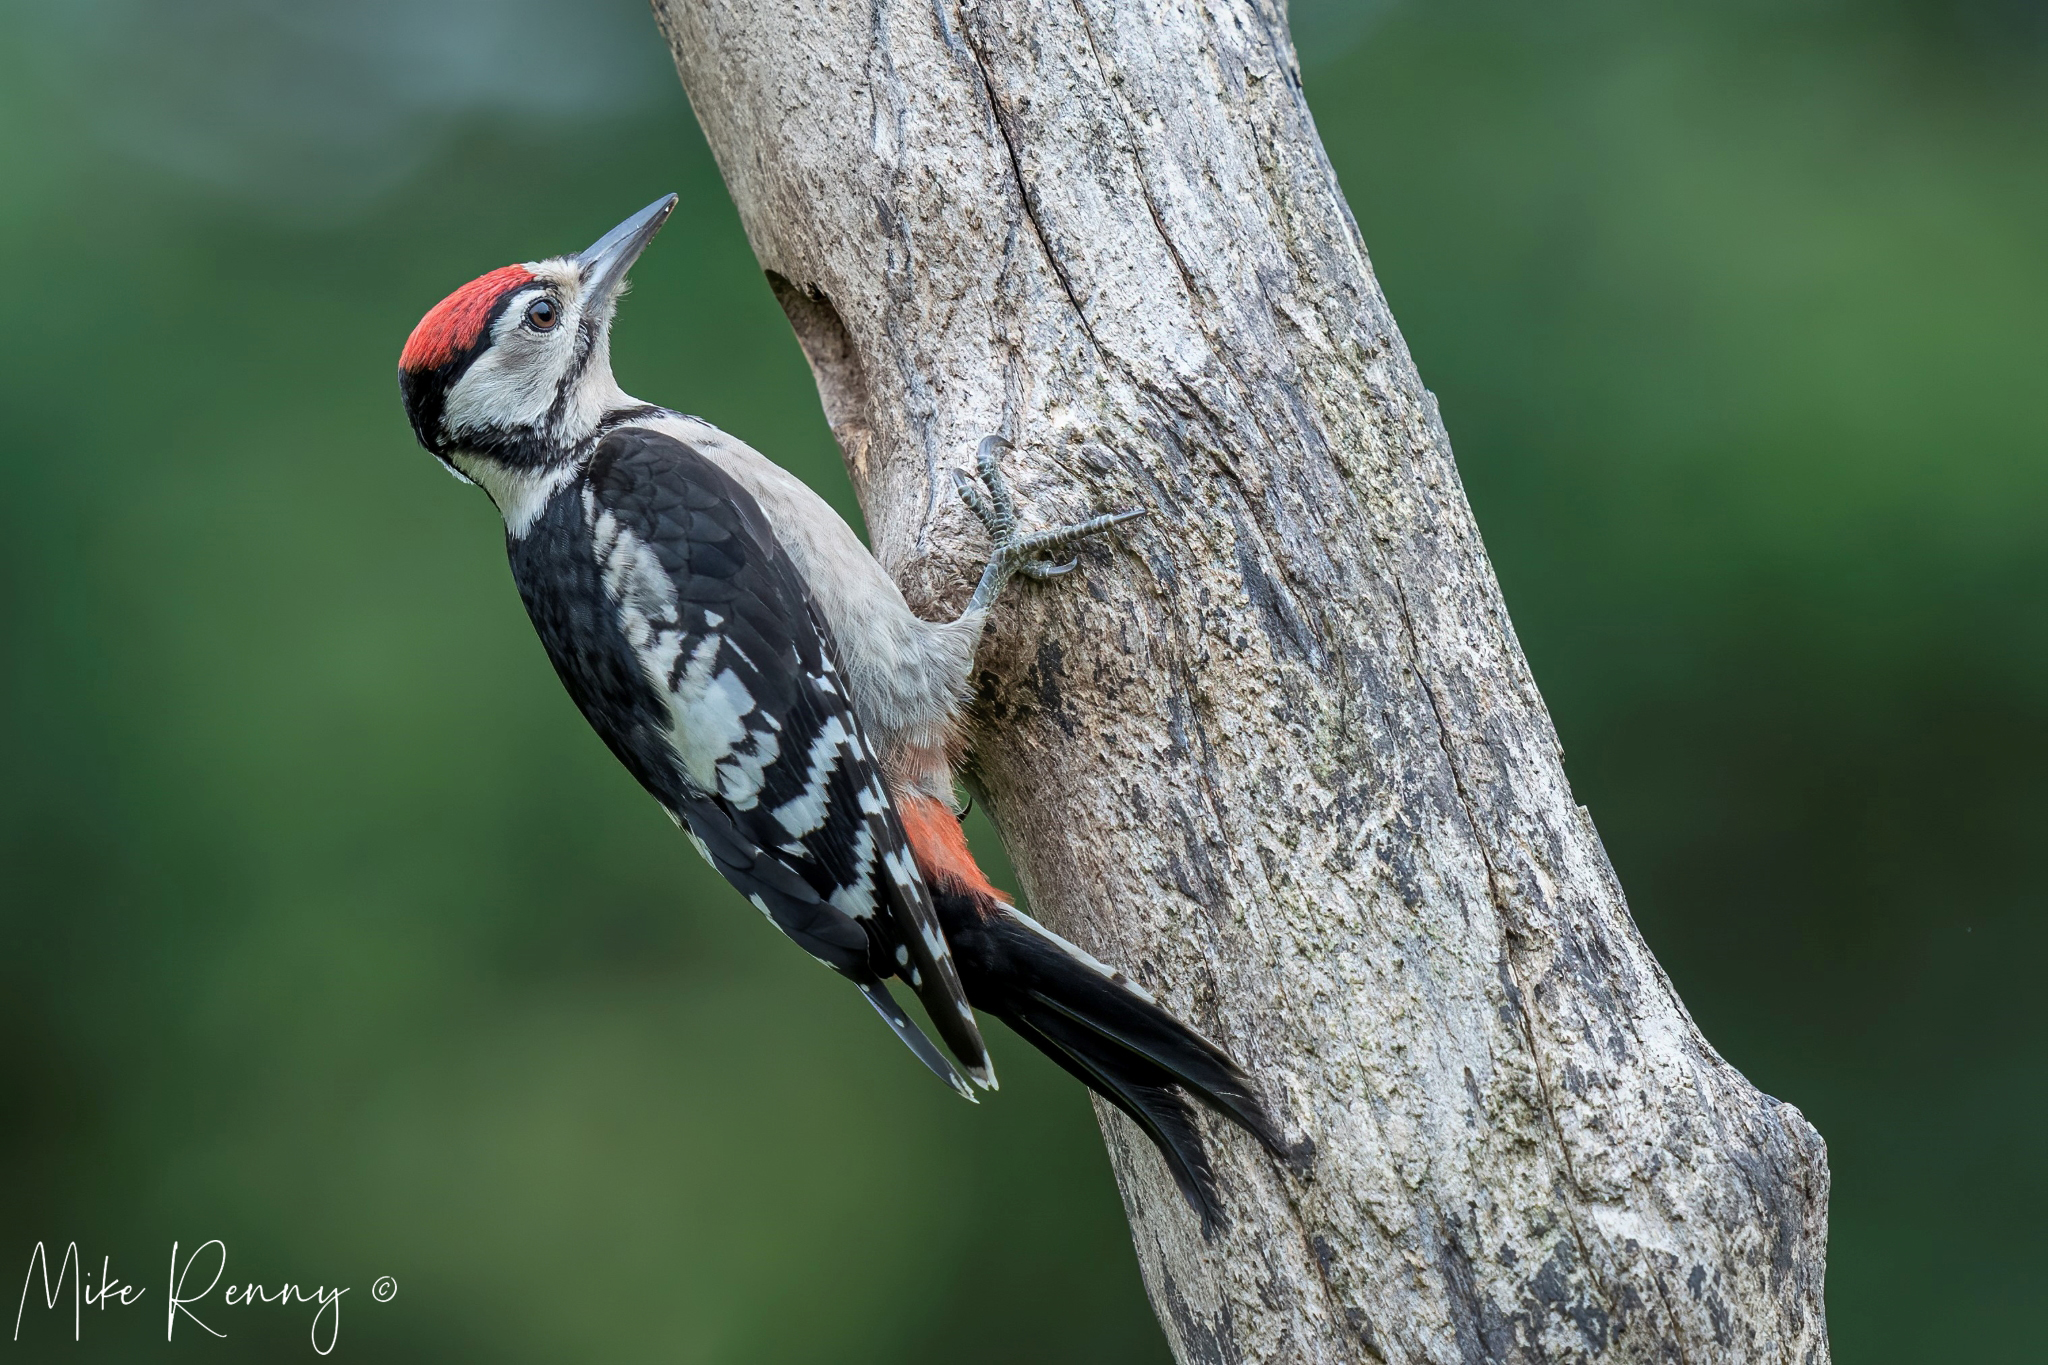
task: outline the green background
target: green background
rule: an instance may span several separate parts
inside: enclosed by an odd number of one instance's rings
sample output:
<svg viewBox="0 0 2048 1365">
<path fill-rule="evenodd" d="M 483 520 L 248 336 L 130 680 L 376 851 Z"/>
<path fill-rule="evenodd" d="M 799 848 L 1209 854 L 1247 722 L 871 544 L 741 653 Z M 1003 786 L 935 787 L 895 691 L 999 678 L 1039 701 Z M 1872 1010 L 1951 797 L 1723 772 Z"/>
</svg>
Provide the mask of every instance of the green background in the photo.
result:
<svg viewBox="0 0 2048 1365">
<path fill-rule="evenodd" d="M 0 1360 L 288 1360 L 307 1353 L 308 1308 L 220 1309 L 162 1341 L 169 1244 L 225 1239 L 231 1281 L 346 1283 L 340 1354 L 385 1362 L 1163 1360 L 1084 1096 L 1004 1034 L 1002 1093 L 971 1109 L 929 1081 L 847 990 L 775 937 L 709 873 L 582 725 L 548 668 L 509 585 L 494 513 L 413 447 L 394 392 L 395 352 L 425 307 L 486 267 L 576 247 L 666 189 L 684 196 L 619 321 L 618 372 L 630 392 L 707 415 L 851 503 L 802 360 L 748 250 L 646 14 L 631 0 L 54 0 L 0 4 L 0 1021 L 0 1301 L 42 1238 L 149 1287 L 137 1306 L 94 1314 L 75 1348 L 53 1314 L 32 1313 Z M 2048 476 L 2042 412 L 2048 257 L 2048 11 L 2020 0 L 1652 4 L 1438 0 L 1362 8 L 1305 0 L 1296 13 L 1309 95 L 1393 306 L 1443 410 L 1518 628 L 1643 929 L 1709 1037 L 1763 1089 L 1799 1104 L 1829 1140 L 1834 1176 L 1829 1315 L 1843 1362 L 2038 1361 L 2044 1250 L 2043 756 L 2048 756 Z"/>
</svg>

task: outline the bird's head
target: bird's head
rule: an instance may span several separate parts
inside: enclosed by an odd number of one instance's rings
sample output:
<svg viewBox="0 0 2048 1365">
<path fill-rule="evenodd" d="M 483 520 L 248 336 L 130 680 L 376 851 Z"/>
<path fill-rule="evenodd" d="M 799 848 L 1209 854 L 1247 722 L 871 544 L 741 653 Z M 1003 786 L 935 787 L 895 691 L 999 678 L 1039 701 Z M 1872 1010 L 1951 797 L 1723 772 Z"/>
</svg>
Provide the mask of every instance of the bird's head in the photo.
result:
<svg viewBox="0 0 2048 1365">
<path fill-rule="evenodd" d="M 678 197 L 672 193 L 621 223 L 580 254 L 503 267 L 472 280 L 435 305 L 412 331 L 399 360 L 399 381 L 409 419 L 421 443 L 453 473 L 492 488 L 503 477 L 529 477 L 572 457 L 579 443 L 615 408 L 630 404 L 613 379 L 609 358 L 609 327 L 627 272 L 674 208 Z"/>
</svg>

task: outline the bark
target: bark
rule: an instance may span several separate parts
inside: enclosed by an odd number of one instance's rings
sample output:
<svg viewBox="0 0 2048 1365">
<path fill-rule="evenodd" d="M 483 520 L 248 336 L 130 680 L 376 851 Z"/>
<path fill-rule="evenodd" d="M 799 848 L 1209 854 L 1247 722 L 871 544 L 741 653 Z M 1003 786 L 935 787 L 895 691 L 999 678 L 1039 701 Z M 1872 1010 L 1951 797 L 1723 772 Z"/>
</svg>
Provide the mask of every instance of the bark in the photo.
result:
<svg viewBox="0 0 2048 1365">
<path fill-rule="evenodd" d="M 754 247 L 807 352 L 881 556 L 919 609 L 935 616 L 962 602 L 987 547 L 945 477 L 989 430 L 1018 442 L 1009 465 L 1031 524 L 1140 504 L 1152 514 L 1088 553 L 1072 578 L 1012 588 L 982 650 L 970 772 L 1046 922 L 1129 971 L 1244 1062 L 1303 1149 L 1291 1172 L 1232 1129 L 1209 1123 L 1232 1222 L 1208 1244 L 1147 1143 L 1121 1116 L 1098 1106 L 1153 1304 L 1180 1361 L 1827 1361 L 1823 1280 L 1828 1177 L 1822 1140 L 1796 1109 L 1759 1093 L 1706 1043 L 1636 930 L 1589 816 L 1571 797 L 1557 740 L 1503 606 L 1438 415 L 1395 326 L 1311 120 L 1278 0 L 655 0 L 654 8 Z"/>
</svg>

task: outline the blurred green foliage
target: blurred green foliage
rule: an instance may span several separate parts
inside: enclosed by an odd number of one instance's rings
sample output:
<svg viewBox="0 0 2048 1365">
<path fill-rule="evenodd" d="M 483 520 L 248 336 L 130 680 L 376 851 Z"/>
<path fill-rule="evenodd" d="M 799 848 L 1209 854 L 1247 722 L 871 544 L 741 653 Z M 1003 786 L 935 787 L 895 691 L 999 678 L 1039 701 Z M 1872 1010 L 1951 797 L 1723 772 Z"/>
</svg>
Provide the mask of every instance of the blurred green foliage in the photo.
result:
<svg viewBox="0 0 2048 1365">
<path fill-rule="evenodd" d="M 71 7 L 0 6 L 0 249 L 11 263 L 0 355 L 0 1269 L 54 1240 L 148 1288 L 140 1305 L 92 1315 L 79 1345 L 33 1311 L 5 1359 L 272 1361 L 305 1349 L 309 1309 L 217 1309 L 167 1347 L 159 1335 L 168 1244 L 226 1240 L 230 1280 L 343 1284 L 342 1351 L 385 1361 L 1163 1360 L 1088 1108 L 1079 1090 L 1002 1036 L 1003 1092 L 972 1110 L 929 1082 L 849 993 L 774 936 L 706 871 L 574 715 L 510 592 L 494 513 L 411 445 L 391 380 L 396 349 L 425 306 L 485 267 L 576 246 L 670 187 L 684 205 L 640 270 L 615 349 L 625 387 L 733 428 L 851 506 L 805 370 L 638 6 L 364 0 L 297 13 L 277 0 L 83 0 Z M 1378 5 L 1298 4 L 1309 97 L 1397 314 L 1444 412 L 1520 632 L 1644 930 L 1710 1038 L 1763 1088 L 1801 1105 L 1829 1139 L 1835 1178 L 1829 1314 L 1843 1361 L 2035 1360 L 2048 1032 L 2039 832 L 2048 821 L 2048 470 L 2040 409 L 2048 287 L 2048 23 L 2024 0 L 1516 6 L 1493 0 Z"/>
</svg>

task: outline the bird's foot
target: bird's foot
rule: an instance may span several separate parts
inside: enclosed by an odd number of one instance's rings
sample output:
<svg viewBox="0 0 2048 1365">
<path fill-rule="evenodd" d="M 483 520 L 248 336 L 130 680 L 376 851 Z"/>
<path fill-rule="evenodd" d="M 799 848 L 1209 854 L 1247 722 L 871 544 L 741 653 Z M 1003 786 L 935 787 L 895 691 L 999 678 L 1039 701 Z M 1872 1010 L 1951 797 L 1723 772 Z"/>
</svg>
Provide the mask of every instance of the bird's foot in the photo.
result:
<svg viewBox="0 0 2048 1365">
<path fill-rule="evenodd" d="M 1100 515 L 1078 523 L 1023 535 L 1017 533 L 1015 503 L 999 467 L 998 450 L 1012 448 L 1008 439 L 992 434 L 982 439 L 975 457 L 979 482 L 962 471 L 953 470 L 954 487 L 965 504 L 984 525 L 995 548 L 966 611 L 987 611 L 1012 576 L 1019 575 L 1042 580 L 1061 576 L 1076 567 L 1077 559 L 1057 560 L 1058 553 L 1123 522 L 1145 515 L 1142 508 Z"/>
</svg>

